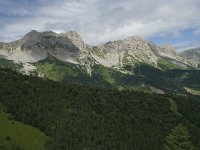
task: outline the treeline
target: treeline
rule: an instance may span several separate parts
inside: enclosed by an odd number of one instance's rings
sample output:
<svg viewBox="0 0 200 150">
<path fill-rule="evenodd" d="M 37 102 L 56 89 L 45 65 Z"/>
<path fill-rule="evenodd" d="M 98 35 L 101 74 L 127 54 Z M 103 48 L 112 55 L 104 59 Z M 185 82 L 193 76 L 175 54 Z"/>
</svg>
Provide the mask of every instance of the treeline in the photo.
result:
<svg viewBox="0 0 200 150">
<path fill-rule="evenodd" d="M 195 107 L 200 105 L 200 101 L 196 100 L 193 104 L 188 98 L 174 96 L 172 97 L 177 103 L 179 113 L 183 115 L 177 116 L 170 108 L 169 96 L 165 95 L 139 93 L 127 90 L 120 92 L 117 90 L 111 90 L 86 86 L 72 85 L 65 85 L 60 83 L 31 76 L 24 76 L 8 69 L 0 69 L 0 102 L 6 107 L 8 112 L 13 114 L 16 119 L 29 124 L 40 129 L 52 138 L 46 145 L 47 150 L 78 150 L 82 149 L 87 150 L 162 150 L 164 147 L 166 137 L 172 129 L 180 123 L 184 124 L 188 128 L 192 138 L 192 143 L 197 150 L 200 149 L 200 128 L 199 120 L 197 115 L 200 111 L 200 107 Z"/>
</svg>

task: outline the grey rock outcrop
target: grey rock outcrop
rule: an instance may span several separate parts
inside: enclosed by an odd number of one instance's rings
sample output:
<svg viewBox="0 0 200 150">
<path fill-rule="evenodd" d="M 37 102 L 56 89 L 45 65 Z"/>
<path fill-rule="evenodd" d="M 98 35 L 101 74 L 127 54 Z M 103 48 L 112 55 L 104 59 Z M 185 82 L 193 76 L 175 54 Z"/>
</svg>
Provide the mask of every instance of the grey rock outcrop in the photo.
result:
<svg viewBox="0 0 200 150">
<path fill-rule="evenodd" d="M 104 44 L 102 44 L 96 47 L 96 52 L 98 49 L 99 56 L 97 55 L 95 55 L 95 51 L 93 51 L 93 56 L 96 61 L 105 65 L 106 66 L 110 67 L 112 66 L 117 67 L 121 67 L 125 64 L 127 63 L 131 63 L 142 62 L 154 65 L 158 64 L 157 63 L 157 58 L 155 55 L 151 45 L 150 42 L 146 41 L 143 39 L 137 36 L 133 36 L 135 37 L 130 37 L 126 39 L 118 41 L 108 42 Z"/>
</svg>

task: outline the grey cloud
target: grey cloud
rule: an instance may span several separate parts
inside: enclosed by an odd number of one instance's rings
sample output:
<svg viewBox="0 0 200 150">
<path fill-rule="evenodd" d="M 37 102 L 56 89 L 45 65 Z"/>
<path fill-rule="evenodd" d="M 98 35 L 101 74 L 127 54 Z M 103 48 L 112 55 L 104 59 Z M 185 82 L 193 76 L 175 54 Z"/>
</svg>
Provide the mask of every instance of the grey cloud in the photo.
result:
<svg viewBox="0 0 200 150">
<path fill-rule="evenodd" d="M 18 15 L 15 19 L 11 19 L 12 24 L 8 24 L 9 21 L 2 23 L 0 23 L 0 27 L 3 24 L 4 28 L 0 29 L 0 33 L 15 36 L 26 32 L 31 29 L 36 29 L 41 31 L 45 30 L 62 31 L 76 30 L 78 32 L 82 35 L 84 40 L 88 43 L 94 43 L 96 44 L 110 40 L 114 40 L 124 38 L 128 36 L 137 35 L 147 37 L 163 35 L 175 37 L 181 36 L 180 30 L 191 28 L 198 28 L 200 24 L 200 1 L 198 0 L 159 0 L 147 0 L 143 1 L 139 0 L 73 0 L 75 1 L 67 0 L 36 0 L 32 7 L 25 4 L 21 6 L 13 2 L 9 8 L 5 7 L 4 11 L 8 9 L 7 13 Z M 20 9 L 19 10 L 15 9 L 11 11 L 11 7 L 16 7 L 17 5 Z M 0 3 L 6 3 L 6 0 L 2 0 Z M 24 15 L 30 16 L 31 17 L 19 17 Z M 13 13 L 18 10 L 20 12 Z"/>
<path fill-rule="evenodd" d="M 61 22 L 56 22 L 58 23 L 49 23 L 45 24 L 45 25 L 44 29 L 47 30 L 53 30 L 62 31 L 60 32 L 64 31 L 62 32 L 67 31 L 78 31 L 76 32 L 81 31 L 81 27 L 80 24 L 79 24 L 76 22 L 69 22 L 65 23 Z"/>
</svg>

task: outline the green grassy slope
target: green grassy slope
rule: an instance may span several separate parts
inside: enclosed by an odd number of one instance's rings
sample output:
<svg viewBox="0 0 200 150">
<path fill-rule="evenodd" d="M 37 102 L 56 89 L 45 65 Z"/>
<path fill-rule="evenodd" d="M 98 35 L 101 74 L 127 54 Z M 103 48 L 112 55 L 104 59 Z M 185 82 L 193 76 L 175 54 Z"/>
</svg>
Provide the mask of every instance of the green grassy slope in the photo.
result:
<svg viewBox="0 0 200 150">
<path fill-rule="evenodd" d="M 44 77 L 55 81 L 61 81 L 67 83 L 71 83 L 86 84 L 95 84 L 95 83 L 90 77 L 88 73 L 87 75 L 86 69 L 85 67 L 77 65 L 64 62 L 60 61 L 55 58 L 51 57 L 48 57 L 47 59 L 40 61 L 39 62 L 34 64 L 36 66 L 37 70 L 40 74 L 44 75 Z"/>
<path fill-rule="evenodd" d="M 48 139 L 48 137 L 43 133 L 37 129 L 25 124 L 21 122 L 10 119 L 8 114 L 3 112 L 3 107 L 4 106 L 0 105 L 0 149 L 3 150 L 45 150 L 45 144 Z"/>
</svg>

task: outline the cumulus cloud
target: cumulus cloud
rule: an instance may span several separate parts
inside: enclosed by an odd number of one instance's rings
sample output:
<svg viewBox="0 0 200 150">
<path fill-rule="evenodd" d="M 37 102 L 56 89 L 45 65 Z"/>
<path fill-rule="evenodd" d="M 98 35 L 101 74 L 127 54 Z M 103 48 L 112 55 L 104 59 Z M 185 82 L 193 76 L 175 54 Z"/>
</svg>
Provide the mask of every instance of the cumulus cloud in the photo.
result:
<svg viewBox="0 0 200 150">
<path fill-rule="evenodd" d="M 12 39 L 25 33 L 33 29 L 40 30 L 38 31 L 50 30 L 58 32 L 66 32 L 72 30 L 78 31 L 86 42 L 92 44 L 98 44 L 107 41 L 121 39 L 130 36 L 137 35 L 145 37 L 145 38 L 158 36 L 168 36 L 175 38 L 182 36 L 181 31 L 187 29 L 197 29 L 200 25 L 200 0 L 161 0 L 148 0 L 144 1 L 138 0 L 68 0 L 54 0 L 50 1 L 46 0 L 0 0 L 0 31 L 1 39 Z M 198 29 L 195 33 L 198 33 Z"/>
</svg>

